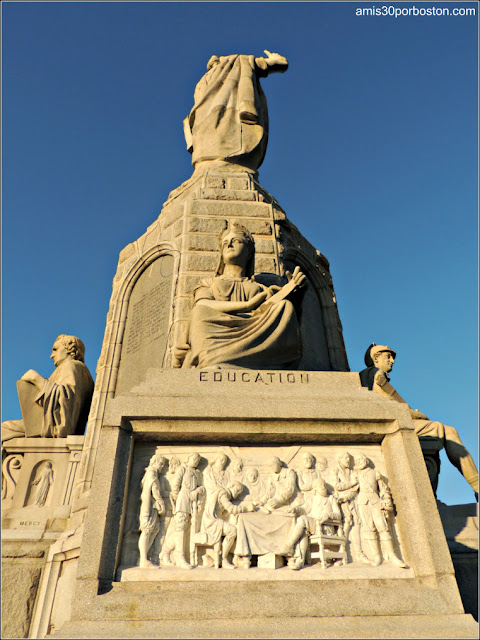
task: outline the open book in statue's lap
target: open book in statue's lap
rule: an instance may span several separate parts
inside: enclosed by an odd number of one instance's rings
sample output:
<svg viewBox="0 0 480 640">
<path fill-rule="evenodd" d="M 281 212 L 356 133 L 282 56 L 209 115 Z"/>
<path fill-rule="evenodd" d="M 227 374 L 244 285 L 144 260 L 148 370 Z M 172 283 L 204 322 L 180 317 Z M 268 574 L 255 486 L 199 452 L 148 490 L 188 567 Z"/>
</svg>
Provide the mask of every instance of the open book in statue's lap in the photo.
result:
<svg viewBox="0 0 480 640">
<path fill-rule="evenodd" d="M 220 260 L 215 277 L 202 281 L 194 293 L 194 307 L 191 314 L 186 344 L 176 347 L 176 366 L 203 368 L 207 367 L 269 369 L 289 369 L 295 367 L 301 356 L 301 341 L 296 307 L 300 304 L 306 278 L 297 267 L 285 286 L 266 286 L 256 281 L 253 275 L 254 257 L 254 239 L 244 227 L 235 224 L 220 236 Z"/>
</svg>

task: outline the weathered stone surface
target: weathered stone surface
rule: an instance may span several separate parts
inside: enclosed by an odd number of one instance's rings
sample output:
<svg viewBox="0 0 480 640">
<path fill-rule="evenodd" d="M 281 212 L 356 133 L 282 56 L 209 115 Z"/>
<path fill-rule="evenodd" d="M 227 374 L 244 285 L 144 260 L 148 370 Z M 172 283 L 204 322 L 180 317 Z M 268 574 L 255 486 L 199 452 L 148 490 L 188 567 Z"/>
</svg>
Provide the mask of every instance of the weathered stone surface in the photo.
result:
<svg viewBox="0 0 480 640">
<path fill-rule="evenodd" d="M 2 560 L 2 638 L 23 638 L 27 637 L 41 573 L 41 565 L 35 560 L 29 561 L 18 559 Z"/>
<path fill-rule="evenodd" d="M 190 215 L 203 216 L 208 215 L 221 216 L 225 218 L 242 218 L 246 217 L 263 218 L 267 218 L 271 219 L 271 209 L 270 205 L 262 203 L 251 203 L 225 202 L 194 200 L 191 202 Z"/>
<path fill-rule="evenodd" d="M 214 235 L 200 234 L 191 234 L 186 237 L 186 243 L 185 248 L 189 251 L 218 251 L 218 237 Z"/>
<path fill-rule="evenodd" d="M 220 190 L 214 189 L 201 189 L 199 194 L 201 199 L 210 199 L 220 201 L 224 200 L 233 201 L 256 201 L 258 195 L 253 191 L 241 191 L 229 189 L 224 189 Z"/>
<path fill-rule="evenodd" d="M 321 618 L 308 616 L 300 618 L 296 616 L 274 618 L 254 617 L 246 619 L 184 620 L 180 626 L 178 621 L 163 620 L 160 624 L 156 621 L 139 621 L 130 619 L 107 622 L 74 622 L 64 626 L 60 632 L 51 636 L 61 638 L 144 638 L 307 638 L 315 639 L 350 638 L 410 638 L 478 638 L 478 628 L 473 618 L 461 615 L 435 615 L 426 617 L 419 615 L 389 616 L 373 615 L 375 616 L 337 616 Z"/>
<path fill-rule="evenodd" d="M 215 269 L 218 260 L 216 255 L 211 254 L 199 253 L 189 254 L 186 258 L 184 265 L 186 270 L 190 272 L 201 271 L 205 272 L 206 277 L 212 273 Z M 193 298 L 192 303 L 193 305 Z"/>
<path fill-rule="evenodd" d="M 213 233 L 219 235 L 225 227 L 225 221 L 217 218 L 206 218 L 190 217 L 187 218 L 188 230 L 190 232 Z M 272 228 L 270 222 L 262 220 L 252 219 L 247 221 L 245 218 L 238 220 L 239 224 L 247 226 L 253 235 L 267 235 L 271 234 Z"/>
<path fill-rule="evenodd" d="M 272 257 L 268 256 L 260 255 L 256 255 L 255 262 L 255 271 L 258 273 L 275 273 L 278 268 L 278 264 L 276 259 Z"/>
</svg>

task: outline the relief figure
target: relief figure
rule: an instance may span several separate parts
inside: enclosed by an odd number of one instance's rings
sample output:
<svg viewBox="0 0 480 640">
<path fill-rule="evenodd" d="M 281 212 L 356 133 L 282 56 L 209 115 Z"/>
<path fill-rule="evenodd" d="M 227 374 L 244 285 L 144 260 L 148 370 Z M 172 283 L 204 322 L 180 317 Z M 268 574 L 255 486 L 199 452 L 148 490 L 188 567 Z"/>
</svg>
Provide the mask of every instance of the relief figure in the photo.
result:
<svg viewBox="0 0 480 640">
<path fill-rule="evenodd" d="M 148 560 L 147 555 L 161 527 L 160 518 L 165 515 L 165 504 L 161 494 L 161 489 L 159 475 L 165 467 L 166 462 L 166 458 L 161 455 L 156 453 L 151 459 L 143 477 L 141 483 L 141 503 L 139 520 L 140 530 L 140 535 L 138 545 L 140 555 L 139 564 L 140 568 L 159 568 L 154 564 Z"/>
<path fill-rule="evenodd" d="M 228 456 L 223 453 L 219 453 L 214 459 L 212 463 L 209 463 L 203 474 L 204 485 L 207 493 L 221 487 L 226 488 L 230 483 L 230 474 L 226 467 L 228 463 Z"/>
<path fill-rule="evenodd" d="M 390 532 L 387 517 L 388 512 L 393 511 L 393 503 L 389 489 L 386 483 L 379 472 L 369 466 L 369 462 L 365 454 L 359 454 L 355 459 L 355 473 L 358 479 L 359 490 L 356 499 L 361 524 L 362 538 L 369 546 L 372 556 L 370 564 L 377 567 L 382 561 L 379 545 L 379 537 L 385 561 L 405 569 L 407 565 L 397 556 L 394 550 L 392 536 Z"/>
<path fill-rule="evenodd" d="M 325 482 L 320 476 L 312 481 L 311 496 L 304 503 L 302 507 L 296 507 L 297 516 L 294 528 L 286 544 L 284 554 L 288 559 L 287 563 L 289 568 L 296 570 L 302 569 L 306 562 L 309 539 L 312 535 L 324 533 L 322 526 L 328 521 L 333 520 L 341 525 L 342 519 L 342 514 L 336 498 L 328 493 Z M 327 534 L 333 534 L 332 530 L 328 530 Z"/>
<path fill-rule="evenodd" d="M 361 543 L 360 524 L 360 520 L 355 499 L 359 490 L 358 479 L 353 469 L 353 458 L 349 452 L 343 452 L 338 459 L 338 465 L 335 471 L 335 496 L 341 508 L 343 519 L 343 528 L 344 534 L 350 545 L 350 553 L 352 560 L 368 564 L 370 561 L 363 551 Z"/>
<path fill-rule="evenodd" d="M 202 519 L 200 532 L 194 536 L 197 543 L 213 546 L 220 542 L 223 536 L 222 549 L 222 562 L 221 567 L 229 569 L 236 569 L 235 565 L 229 561 L 229 555 L 234 545 L 237 534 L 237 528 L 230 519 L 228 522 L 225 517 L 237 515 L 249 511 L 254 511 L 253 505 L 249 504 L 235 504 L 231 501 L 238 499 L 244 488 L 240 482 L 234 481 L 228 488 L 222 487 L 218 487 L 208 494 Z"/>
<path fill-rule="evenodd" d="M 174 505 L 174 514 L 166 535 L 160 559 L 162 564 L 169 566 L 175 566 L 185 569 L 192 569 L 192 565 L 187 560 L 185 556 L 186 534 L 190 525 L 190 531 L 191 545 L 196 532 L 199 507 L 199 502 L 205 494 L 205 489 L 201 483 L 201 475 L 197 468 L 201 458 L 198 453 L 194 453 L 189 456 L 186 464 L 182 464 L 178 467 L 172 482 L 170 497 Z"/>
<path fill-rule="evenodd" d="M 54 473 L 51 461 L 47 461 L 36 479 L 32 482 L 32 486 L 36 486 L 34 501 L 34 505 L 42 507 L 46 504 L 47 497 L 54 480 Z"/>
</svg>

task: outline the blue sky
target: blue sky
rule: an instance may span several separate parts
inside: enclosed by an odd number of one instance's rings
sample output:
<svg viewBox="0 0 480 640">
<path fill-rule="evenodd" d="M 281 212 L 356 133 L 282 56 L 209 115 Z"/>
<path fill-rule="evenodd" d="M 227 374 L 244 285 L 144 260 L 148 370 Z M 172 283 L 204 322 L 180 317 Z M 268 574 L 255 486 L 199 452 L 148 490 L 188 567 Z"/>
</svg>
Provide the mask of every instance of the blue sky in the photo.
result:
<svg viewBox="0 0 480 640">
<path fill-rule="evenodd" d="M 86 362 L 93 374 L 100 351 L 118 251 L 141 235 L 159 214 L 168 194 L 192 174 L 181 123 L 192 106 L 193 90 L 212 54 L 280 52 L 290 60 L 289 70 L 262 81 L 269 105 L 270 143 L 259 177 L 262 185 L 274 195 L 300 230 L 330 261 L 351 371 L 362 370 L 364 349 L 373 341 L 391 346 L 398 351 L 392 381 L 405 399 L 432 418 L 457 427 L 478 462 L 478 279 L 477 275 L 478 137 L 478 17 L 423 17 L 355 16 L 355 9 L 372 5 L 354 2 L 49 2 L 3 2 L 2 7 L 3 144 L 2 217 L 2 356 L 3 418 L 21 417 L 14 382 L 30 367 L 48 377 L 54 367 L 47 356 L 58 333 L 78 334 L 86 344 Z M 438 497 L 449 504 L 471 502 L 473 495 L 467 484 L 444 456 Z M 421 7 L 477 7 L 476 3 L 422 2 Z M 388 3 L 393 7 L 410 8 L 413 3 Z"/>
</svg>

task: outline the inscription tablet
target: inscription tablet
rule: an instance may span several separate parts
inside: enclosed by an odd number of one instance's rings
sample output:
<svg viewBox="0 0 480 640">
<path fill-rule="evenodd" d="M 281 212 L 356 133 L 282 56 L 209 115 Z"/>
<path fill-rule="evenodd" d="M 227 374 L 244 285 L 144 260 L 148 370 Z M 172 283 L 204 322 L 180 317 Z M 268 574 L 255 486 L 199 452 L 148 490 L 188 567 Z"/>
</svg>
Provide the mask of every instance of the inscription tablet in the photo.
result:
<svg viewBox="0 0 480 640">
<path fill-rule="evenodd" d="M 127 313 L 116 393 L 125 393 L 145 379 L 147 369 L 151 367 L 164 367 L 168 338 L 169 320 L 171 308 L 173 266 L 174 260 L 171 255 L 165 255 L 160 257 L 147 268 L 138 279 L 131 294 Z"/>
</svg>

